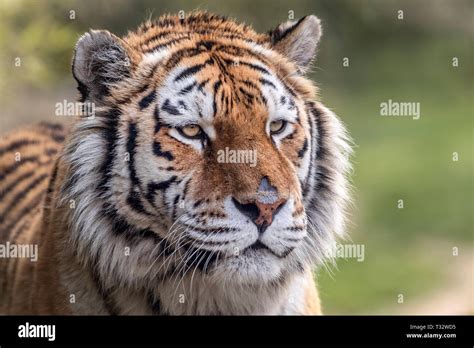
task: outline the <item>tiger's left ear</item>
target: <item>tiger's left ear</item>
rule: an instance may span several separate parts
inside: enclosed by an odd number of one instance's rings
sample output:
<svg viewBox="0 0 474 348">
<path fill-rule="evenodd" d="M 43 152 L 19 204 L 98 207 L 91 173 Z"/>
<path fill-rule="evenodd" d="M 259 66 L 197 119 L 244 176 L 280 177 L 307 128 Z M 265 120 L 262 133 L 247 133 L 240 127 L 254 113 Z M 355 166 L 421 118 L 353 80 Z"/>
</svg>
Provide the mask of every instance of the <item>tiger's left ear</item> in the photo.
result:
<svg viewBox="0 0 474 348">
<path fill-rule="evenodd" d="M 92 30 L 84 34 L 78 41 L 74 53 L 72 67 L 73 76 L 78 83 L 78 88 L 81 93 L 83 102 L 85 99 L 96 102 L 101 102 L 108 93 L 109 88 L 124 78 L 129 76 L 131 71 L 131 58 L 130 51 L 123 40 L 109 32 L 104 30 Z"/>
<path fill-rule="evenodd" d="M 315 15 L 309 15 L 297 21 L 288 21 L 279 25 L 277 28 L 269 33 L 271 41 L 272 47 L 295 63 L 299 69 L 301 73 L 306 73 L 308 70 L 316 54 L 316 51 L 322 32 L 320 21 Z"/>
</svg>

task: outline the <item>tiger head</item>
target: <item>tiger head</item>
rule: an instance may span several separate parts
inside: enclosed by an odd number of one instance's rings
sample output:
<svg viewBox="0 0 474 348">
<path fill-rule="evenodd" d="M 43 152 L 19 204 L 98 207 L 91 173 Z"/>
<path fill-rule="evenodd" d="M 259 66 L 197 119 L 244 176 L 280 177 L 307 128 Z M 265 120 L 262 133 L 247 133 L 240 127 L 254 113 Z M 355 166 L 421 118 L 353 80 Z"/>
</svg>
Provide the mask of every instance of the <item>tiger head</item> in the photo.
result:
<svg viewBox="0 0 474 348">
<path fill-rule="evenodd" d="M 321 35 L 320 21 L 314 16 L 307 16 L 296 22 L 287 22 L 266 34 L 258 34 L 248 27 L 220 17 L 204 13 L 192 13 L 185 17 L 165 16 L 142 26 L 122 39 L 106 31 L 90 31 L 78 40 L 73 61 L 73 71 L 84 106 L 95 105 L 95 114 L 77 121 L 67 144 L 63 159 L 69 173 L 62 189 L 64 199 L 74 199 L 77 204 L 70 217 L 73 238 L 83 259 L 93 259 L 103 273 L 107 269 L 110 274 L 128 274 L 129 279 L 154 279 L 176 273 L 197 272 L 207 275 L 209 280 L 253 284 L 272 282 L 323 260 L 325 250 L 344 229 L 344 211 L 348 199 L 346 178 L 350 149 L 344 128 L 333 113 L 316 101 L 316 88 L 306 76 Z M 130 246 L 130 255 L 126 259 L 123 250 Z M 113 272 L 120 268 L 127 272 Z"/>
</svg>

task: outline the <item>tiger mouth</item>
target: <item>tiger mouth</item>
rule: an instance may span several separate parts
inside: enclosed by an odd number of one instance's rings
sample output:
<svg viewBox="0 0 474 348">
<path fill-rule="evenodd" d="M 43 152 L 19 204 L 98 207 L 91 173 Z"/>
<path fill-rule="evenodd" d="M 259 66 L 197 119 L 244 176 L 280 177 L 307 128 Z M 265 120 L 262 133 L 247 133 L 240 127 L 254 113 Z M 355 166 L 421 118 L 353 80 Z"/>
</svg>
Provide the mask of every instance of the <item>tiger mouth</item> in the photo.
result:
<svg viewBox="0 0 474 348">
<path fill-rule="evenodd" d="M 187 258 L 184 262 L 189 265 L 197 268 L 202 271 L 206 272 L 210 270 L 216 266 L 218 262 L 227 258 L 238 257 L 243 255 L 248 256 L 249 253 L 254 252 L 259 252 L 266 251 L 278 258 L 282 259 L 288 256 L 292 252 L 294 248 L 290 248 L 282 254 L 277 253 L 270 248 L 259 240 L 257 240 L 252 244 L 244 249 L 240 254 L 236 255 L 223 255 L 221 252 L 202 249 L 198 249 L 191 247 L 188 248 L 192 250 L 191 257 Z"/>
<path fill-rule="evenodd" d="M 247 250 L 265 250 L 265 249 L 270 251 L 271 253 L 271 249 L 260 241 L 261 240 L 258 240 L 251 245 L 247 247 L 244 251 L 245 252 Z"/>
<path fill-rule="evenodd" d="M 283 253 L 277 253 L 258 239 L 258 240 L 246 248 L 244 249 L 243 254 L 245 254 L 249 251 L 265 251 L 265 250 L 269 252 L 273 255 L 280 259 L 284 258 L 290 254 L 293 250 L 295 248 L 290 248 Z"/>
</svg>

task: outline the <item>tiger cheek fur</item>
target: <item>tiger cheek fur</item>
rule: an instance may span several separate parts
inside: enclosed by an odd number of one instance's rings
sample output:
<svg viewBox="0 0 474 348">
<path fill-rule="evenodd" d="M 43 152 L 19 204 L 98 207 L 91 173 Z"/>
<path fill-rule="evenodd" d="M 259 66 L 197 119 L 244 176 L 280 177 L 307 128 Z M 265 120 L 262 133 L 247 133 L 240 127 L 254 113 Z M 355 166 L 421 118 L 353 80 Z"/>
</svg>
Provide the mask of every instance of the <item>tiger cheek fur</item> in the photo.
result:
<svg viewBox="0 0 474 348">
<path fill-rule="evenodd" d="M 196 12 L 181 20 L 176 16 L 163 16 L 121 39 L 106 31 L 91 31 L 78 40 L 73 61 L 73 72 L 83 101 L 96 104 L 95 116 L 75 122 L 49 170 L 50 186 L 44 189 L 45 205 L 35 202 L 36 213 L 23 217 L 32 223 L 16 228 L 15 238 L 47 245 L 39 255 L 59 262 L 40 262 L 32 267 L 0 266 L 8 279 L 0 289 L 8 300 L 0 304 L 1 313 L 154 314 L 319 314 L 321 310 L 311 269 L 326 259 L 325 251 L 344 230 L 345 211 L 348 200 L 349 138 L 337 117 L 316 100 L 316 88 L 305 76 L 315 52 L 321 33 L 319 20 L 313 15 L 282 24 L 267 34 L 257 34 L 251 28 L 212 14 Z M 13 301 L 13 292 L 28 298 L 37 293 L 41 301 Z M 10 197 L 5 194 L 0 204 L 2 218 L 13 220 L 5 211 Z M 0 143 L 0 151 L 11 148 L 15 135 Z M 2 156 L 1 168 L 9 174 L 11 165 Z M 23 285 L 29 277 L 35 278 L 35 285 L 26 290 Z M 12 236 L 2 227 L 2 240 Z M 11 269 L 22 270 L 20 275 L 9 274 Z M 78 298 L 73 304 L 69 300 L 72 293 Z"/>
</svg>

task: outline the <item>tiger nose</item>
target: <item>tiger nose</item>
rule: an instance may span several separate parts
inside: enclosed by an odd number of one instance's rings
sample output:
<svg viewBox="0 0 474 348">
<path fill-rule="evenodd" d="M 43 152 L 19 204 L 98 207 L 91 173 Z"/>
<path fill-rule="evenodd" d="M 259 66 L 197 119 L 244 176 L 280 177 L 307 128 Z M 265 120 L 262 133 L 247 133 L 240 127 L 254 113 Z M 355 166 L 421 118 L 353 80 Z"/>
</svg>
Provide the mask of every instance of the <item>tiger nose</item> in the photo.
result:
<svg viewBox="0 0 474 348">
<path fill-rule="evenodd" d="M 243 214 L 251 219 L 251 220 L 257 227 L 259 232 L 262 233 L 271 225 L 276 214 L 279 212 L 286 202 L 286 199 L 282 198 L 278 198 L 278 194 L 277 189 L 270 185 L 267 178 L 263 178 L 260 184 L 257 192 L 256 199 L 246 203 L 242 203 L 233 197 L 232 200 L 237 209 Z"/>
</svg>

